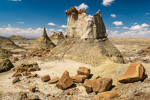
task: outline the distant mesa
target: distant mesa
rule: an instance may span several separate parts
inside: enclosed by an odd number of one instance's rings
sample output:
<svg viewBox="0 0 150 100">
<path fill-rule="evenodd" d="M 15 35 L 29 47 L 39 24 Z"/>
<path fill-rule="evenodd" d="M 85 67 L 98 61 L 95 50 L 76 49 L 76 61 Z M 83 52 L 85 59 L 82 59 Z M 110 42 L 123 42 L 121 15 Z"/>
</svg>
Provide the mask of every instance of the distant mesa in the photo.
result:
<svg viewBox="0 0 150 100">
<path fill-rule="evenodd" d="M 51 49 L 55 47 L 55 46 L 52 42 L 48 36 L 46 32 L 45 26 L 44 24 L 43 32 L 42 36 L 36 39 L 35 42 L 30 45 L 30 47 L 44 48 L 46 47 L 47 48 Z"/>
<path fill-rule="evenodd" d="M 24 40 L 25 38 L 18 35 L 11 35 L 13 36 L 9 37 L 9 39 L 14 40 Z"/>
<path fill-rule="evenodd" d="M 61 43 L 65 40 L 64 36 L 62 32 L 56 33 L 57 32 L 53 32 L 51 36 L 49 37 L 52 42 L 56 45 L 60 44 Z"/>
<path fill-rule="evenodd" d="M 67 27 L 65 33 L 65 41 L 64 41 L 60 44 L 51 50 L 49 56 L 53 58 L 54 57 L 61 59 L 65 58 L 93 65 L 93 66 L 97 66 L 103 64 L 107 61 L 112 61 L 118 63 L 124 63 L 124 61 L 123 57 L 118 49 L 111 43 L 107 37 L 108 36 L 106 30 L 102 17 L 100 10 L 95 14 L 94 14 L 92 19 L 87 16 L 86 11 L 87 10 L 76 10 L 76 8 L 75 7 L 71 7 L 65 14 L 67 15 Z"/>
</svg>

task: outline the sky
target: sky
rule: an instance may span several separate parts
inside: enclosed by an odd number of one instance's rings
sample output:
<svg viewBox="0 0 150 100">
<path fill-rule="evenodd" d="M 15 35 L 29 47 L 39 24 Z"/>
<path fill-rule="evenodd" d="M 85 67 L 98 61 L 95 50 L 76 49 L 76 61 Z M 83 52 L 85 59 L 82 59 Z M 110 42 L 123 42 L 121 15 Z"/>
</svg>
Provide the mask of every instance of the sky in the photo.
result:
<svg viewBox="0 0 150 100">
<path fill-rule="evenodd" d="M 47 33 L 50 36 L 54 31 L 57 32 L 63 31 L 61 32 L 65 33 L 67 22 L 67 16 L 65 15 L 65 11 L 70 9 L 68 8 L 72 7 L 76 7 L 78 9 L 83 9 L 87 10 L 87 14 L 90 18 L 99 10 L 100 10 L 102 14 L 102 18 L 106 28 L 108 35 L 108 37 L 112 37 L 143 38 L 150 38 L 150 6 L 150 0 L 0 0 L 0 36 L 3 36 L 8 37 L 12 35 L 19 35 L 25 37 L 38 37 L 42 35 L 43 25 L 46 25 Z"/>
</svg>

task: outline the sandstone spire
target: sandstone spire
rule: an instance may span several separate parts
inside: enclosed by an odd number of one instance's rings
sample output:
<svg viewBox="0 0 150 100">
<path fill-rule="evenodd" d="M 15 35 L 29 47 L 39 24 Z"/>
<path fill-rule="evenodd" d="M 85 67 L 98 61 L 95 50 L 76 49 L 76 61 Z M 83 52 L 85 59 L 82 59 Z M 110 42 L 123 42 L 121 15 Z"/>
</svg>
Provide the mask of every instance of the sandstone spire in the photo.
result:
<svg viewBox="0 0 150 100">
<path fill-rule="evenodd" d="M 43 36 L 48 37 L 46 32 L 45 25 L 42 26 L 44 26 L 43 31 Z"/>
</svg>

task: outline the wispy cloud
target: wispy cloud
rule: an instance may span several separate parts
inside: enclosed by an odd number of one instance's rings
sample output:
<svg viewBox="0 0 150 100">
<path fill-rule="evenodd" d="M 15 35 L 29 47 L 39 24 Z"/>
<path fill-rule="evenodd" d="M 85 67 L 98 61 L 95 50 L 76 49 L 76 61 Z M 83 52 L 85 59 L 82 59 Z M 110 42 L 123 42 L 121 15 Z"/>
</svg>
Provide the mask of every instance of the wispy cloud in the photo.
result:
<svg viewBox="0 0 150 100">
<path fill-rule="evenodd" d="M 143 25 L 139 25 L 133 26 L 129 29 L 132 30 L 147 30 L 149 28 L 146 28 L 150 26 L 149 25 L 145 23 L 141 24 Z"/>
<path fill-rule="evenodd" d="M 51 23 L 46 24 L 49 25 L 55 26 L 57 24 Z"/>
<path fill-rule="evenodd" d="M 88 5 L 87 5 L 84 3 L 80 4 L 77 8 L 77 6 L 75 6 L 77 10 L 83 9 L 87 10 L 85 9 L 89 8 Z"/>
<path fill-rule="evenodd" d="M 113 18 L 115 18 L 117 16 L 114 14 L 109 15 Z"/>
<path fill-rule="evenodd" d="M 112 4 L 114 0 L 102 0 L 104 1 L 100 4 L 103 4 L 105 6 L 111 5 L 111 2 Z"/>
<path fill-rule="evenodd" d="M 65 28 L 67 27 L 67 25 L 63 25 L 60 27 Z"/>
<path fill-rule="evenodd" d="M 13 1 L 22 1 L 20 0 L 10 0 Z"/>
<path fill-rule="evenodd" d="M 145 15 L 146 15 L 150 14 L 150 13 L 146 13 Z"/>
<path fill-rule="evenodd" d="M 93 16 L 92 15 L 88 15 L 89 18 L 93 18 Z"/>
<path fill-rule="evenodd" d="M 123 25 L 122 21 L 115 21 L 111 24 L 119 25 Z"/>
<path fill-rule="evenodd" d="M 8 23 L 8 27 L 11 27 L 10 23 L 9 25 Z"/>
<path fill-rule="evenodd" d="M 130 29 L 127 27 L 122 27 L 122 29 Z"/>
<path fill-rule="evenodd" d="M 18 22 L 16 23 L 25 24 L 24 22 L 23 22 Z"/>
</svg>

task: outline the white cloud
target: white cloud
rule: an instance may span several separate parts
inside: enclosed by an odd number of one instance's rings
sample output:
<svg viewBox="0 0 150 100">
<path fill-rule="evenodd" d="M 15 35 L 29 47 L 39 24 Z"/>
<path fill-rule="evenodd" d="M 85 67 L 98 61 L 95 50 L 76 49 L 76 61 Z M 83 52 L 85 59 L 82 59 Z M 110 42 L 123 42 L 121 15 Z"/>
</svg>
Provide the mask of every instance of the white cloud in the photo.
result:
<svg viewBox="0 0 150 100">
<path fill-rule="evenodd" d="M 64 28 L 68 27 L 65 25 L 60 26 L 63 28 Z"/>
<path fill-rule="evenodd" d="M 13 1 L 22 1 L 20 0 L 10 0 Z"/>
<path fill-rule="evenodd" d="M 11 27 L 10 23 L 9 25 L 8 23 L 8 27 Z"/>
<path fill-rule="evenodd" d="M 122 29 L 130 29 L 127 27 L 122 27 Z"/>
<path fill-rule="evenodd" d="M 149 25 L 145 23 L 144 23 L 140 26 L 143 27 L 149 27 Z"/>
<path fill-rule="evenodd" d="M 131 38 L 131 37 L 134 38 L 145 38 L 150 37 L 150 30 L 139 30 L 141 31 L 129 30 L 131 31 L 127 31 L 120 34 L 116 34 L 119 32 L 116 31 L 112 32 L 111 30 L 110 33 L 108 36 L 111 37 L 118 37 Z"/>
<path fill-rule="evenodd" d="M 109 15 L 113 18 L 115 18 L 117 16 L 114 14 Z"/>
<path fill-rule="evenodd" d="M 48 23 L 47 25 L 50 25 L 54 26 L 56 24 L 52 23 Z"/>
<path fill-rule="evenodd" d="M 35 29 L 29 28 L 26 29 L 16 28 L 9 27 L 3 28 L 0 27 L 0 32 L 1 36 L 6 36 L 17 35 L 29 37 L 37 37 L 42 36 L 43 28 L 39 28 Z M 48 35 L 52 34 L 54 31 L 62 31 L 60 30 L 50 29 L 46 29 Z M 62 32 L 64 32 L 63 30 Z"/>
<path fill-rule="evenodd" d="M 121 28 L 119 27 L 114 27 L 117 28 Z"/>
<path fill-rule="evenodd" d="M 88 15 L 89 18 L 93 18 L 93 16 L 92 15 Z"/>
<path fill-rule="evenodd" d="M 139 25 L 133 26 L 129 29 L 132 30 L 146 30 L 149 29 L 144 27 L 149 27 L 149 25 L 145 23 L 141 24 L 143 25 Z"/>
<path fill-rule="evenodd" d="M 145 15 L 146 15 L 150 14 L 150 13 L 146 13 Z"/>
<path fill-rule="evenodd" d="M 122 21 L 115 21 L 111 24 L 119 25 L 123 25 Z"/>
<path fill-rule="evenodd" d="M 80 4 L 77 8 L 77 6 L 74 7 L 78 10 L 83 9 L 87 10 L 85 9 L 89 8 L 88 5 L 87 5 L 84 3 Z"/>
<path fill-rule="evenodd" d="M 111 5 L 111 2 L 112 4 L 114 0 L 102 0 L 104 1 L 100 4 L 103 4 L 105 6 Z"/>
<path fill-rule="evenodd" d="M 60 29 L 58 30 L 55 31 L 61 32 L 64 30 Z"/>
<path fill-rule="evenodd" d="M 2 26 L 5 27 L 7 26 Z"/>
<path fill-rule="evenodd" d="M 115 35 L 120 31 L 110 31 L 111 35 Z"/>
<path fill-rule="evenodd" d="M 24 22 L 18 22 L 16 23 L 24 24 Z"/>
<path fill-rule="evenodd" d="M 134 23 L 135 26 L 137 23 Z"/>
</svg>

